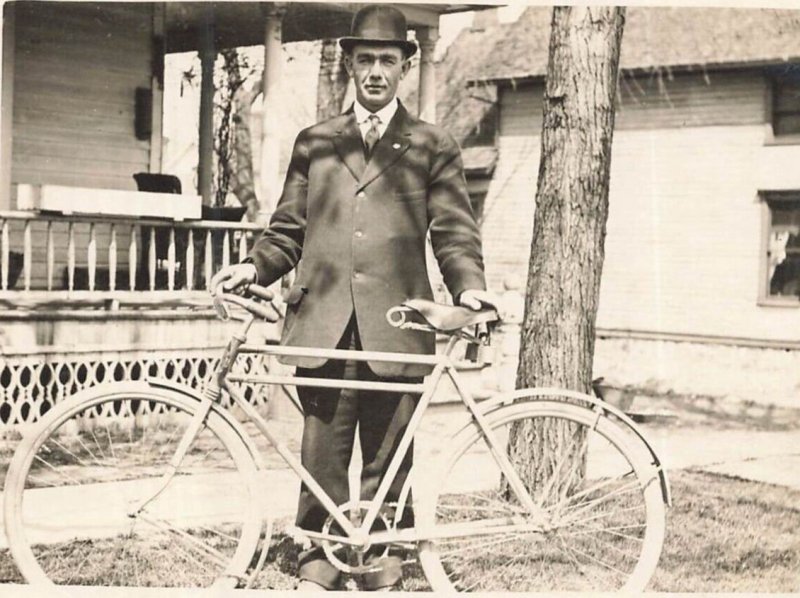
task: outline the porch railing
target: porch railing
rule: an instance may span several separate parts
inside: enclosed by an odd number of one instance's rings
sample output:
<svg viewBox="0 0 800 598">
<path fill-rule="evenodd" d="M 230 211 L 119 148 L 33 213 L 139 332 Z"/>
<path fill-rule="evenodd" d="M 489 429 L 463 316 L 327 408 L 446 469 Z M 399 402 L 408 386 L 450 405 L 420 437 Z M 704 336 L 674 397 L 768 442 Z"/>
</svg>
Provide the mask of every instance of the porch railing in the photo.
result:
<svg viewBox="0 0 800 598">
<path fill-rule="evenodd" d="M 73 300 L 134 302 L 161 301 L 167 296 L 176 300 L 190 300 L 206 293 L 212 274 L 221 267 L 244 258 L 262 227 L 248 222 L 194 221 L 177 222 L 160 220 L 91 216 L 72 216 L 32 212 L 0 211 L 0 300 L 20 306 L 41 301 Z"/>
</svg>

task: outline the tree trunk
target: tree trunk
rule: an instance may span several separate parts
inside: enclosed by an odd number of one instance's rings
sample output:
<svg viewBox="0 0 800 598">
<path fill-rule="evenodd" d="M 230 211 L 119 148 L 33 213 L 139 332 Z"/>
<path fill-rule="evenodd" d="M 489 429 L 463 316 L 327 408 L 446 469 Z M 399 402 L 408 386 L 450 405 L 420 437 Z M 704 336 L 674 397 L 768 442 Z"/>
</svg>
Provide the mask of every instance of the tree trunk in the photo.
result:
<svg viewBox="0 0 800 598">
<path fill-rule="evenodd" d="M 555 387 L 590 392 L 596 316 L 599 295 L 608 211 L 609 178 L 619 56 L 625 8 L 572 6 L 553 8 L 547 79 L 545 89 L 541 155 L 518 373 L 517 387 Z M 579 483 L 585 472 L 585 438 L 576 437 L 575 431 L 547 423 L 538 429 L 513 429 L 509 452 L 533 488 L 561 461 L 565 450 L 570 452 L 572 476 L 567 485 Z"/>
<path fill-rule="evenodd" d="M 260 86 L 256 86 L 253 91 L 247 91 L 241 87 L 234 96 L 234 111 L 233 115 L 234 131 L 234 147 L 235 165 L 231 178 L 231 191 L 247 210 L 246 214 L 248 221 L 253 222 L 257 220 L 259 205 L 255 189 L 253 169 L 253 146 L 250 126 L 252 105 L 256 96 L 260 91 Z"/>
<path fill-rule="evenodd" d="M 346 94 L 349 80 L 344 64 L 342 51 L 335 39 L 324 39 L 322 43 L 318 78 L 317 101 L 317 122 L 322 121 L 337 115 L 341 113 L 343 101 Z"/>
</svg>

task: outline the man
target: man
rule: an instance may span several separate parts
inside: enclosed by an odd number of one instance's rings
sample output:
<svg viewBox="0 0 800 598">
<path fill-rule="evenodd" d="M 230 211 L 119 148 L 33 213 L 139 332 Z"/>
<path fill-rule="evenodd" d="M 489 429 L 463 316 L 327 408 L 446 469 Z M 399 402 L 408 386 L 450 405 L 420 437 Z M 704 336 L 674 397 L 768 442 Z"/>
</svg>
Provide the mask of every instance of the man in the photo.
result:
<svg viewBox="0 0 800 598">
<path fill-rule="evenodd" d="M 346 113 L 302 131 L 296 140 L 282 195 L 269 224 L 244 263 L 224 268 L 211 281 L 229 291 L 252 281 L 267 286 L 297 266 L 296 282 L 286 295 L 287 311 L 282 340 L 284 345 L 432 354 L 435 340 L 432 334 L 389 327 L 385 311 L 409 298 L 432 298 L 425 262 L 426 232 L 430 231 L 433 249 L 450 294 L 462 305 L 475 309 L 493 302 L 486 291 L 479 233 L 469 202 L 458 145 L 446 132 L 412 117 L 395 97 L 400 80 L 408 73 L 416 45 L 408 41 L 405 18 L 400 11 L 384 4 L 363 7 L 353 18 L 351 36 L 341 39 L 347 72 L 355 83 L 356 101 Z M 303 463 L 338 505 L 349 501 L 348 471 L 357 423 L 363 459 L 360 497 L 366 501 L 373 497 L 417 402 L 418 396 L 334 389 L 299 388 L 298 392 L 305 414 L 301 456 Z M 427 366 L 385 363 L 341 362 L 312 358 L 285 359 L 298 367 L 298 376 L 352 379 L 418 381 L 430 371 Z M 328 562 L 318 546 L 299 555 L 299 589 L 336 589 L 340 573 Z M 363 575 L 366 589 L 381 589 L 395 585 L 401 576 L 400 558 L 392 553 L 375 564 L 376 570 Z M 302 529 L 320 530 L 328 514 L 308 490 L 302 487 L 296 524 Z M 411 465 L 409 453 L 386 500 L 395 502 Z M 410 513 L 401 524 L 410 524 Z"/>
</svg>

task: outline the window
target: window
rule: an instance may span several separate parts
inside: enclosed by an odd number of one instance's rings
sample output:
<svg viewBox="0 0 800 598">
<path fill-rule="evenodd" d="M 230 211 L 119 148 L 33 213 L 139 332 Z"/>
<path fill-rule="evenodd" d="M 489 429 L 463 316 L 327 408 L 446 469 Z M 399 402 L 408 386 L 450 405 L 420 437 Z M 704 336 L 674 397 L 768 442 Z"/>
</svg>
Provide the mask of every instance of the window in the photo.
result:
<svg viewBox="0 0 800 598">
<path fill-rule="evenodd" d="M 766 275 L 765 294 L 767 298 L 791 298 L 800 299 L 800 191 L 795 192 L 768 192 L 763 194 L 767 205 L 766 248 Z"/>
<path fill-rule="evenodd" d="M 792 135 L 800 135 L 800 66 L 796 66 L 790 70 L 774 77 L 772 85 L 772 118 L 773 136 L 778 137 Z"/>
</svg>

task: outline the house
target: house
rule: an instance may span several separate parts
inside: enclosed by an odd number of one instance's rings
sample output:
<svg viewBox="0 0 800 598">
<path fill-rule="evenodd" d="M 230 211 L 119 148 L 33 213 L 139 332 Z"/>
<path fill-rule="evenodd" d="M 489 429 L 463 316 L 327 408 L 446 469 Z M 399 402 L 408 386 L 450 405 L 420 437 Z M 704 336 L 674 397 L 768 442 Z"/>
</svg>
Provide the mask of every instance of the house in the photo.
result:
<svg viewBox="0 0 800 598">
<path fill-rule="evenodd" d="M 214 269 L 243 255 L 260 227 L 259 223 L 201 220 L 212 193 L 213 95 L 212 68 L 218 49 L 263 44 L 266 64 L 264 102 L 270 108 L 282 75 L 281 46 L 287 42 L 339 37 L 347 33 L 357 5 L 344 3 L 168 2 L 53 2 L 22 0 L 3 4 L 2 105 L 0 116 L 0 427 L 31 424 L 55 402 L 77 390 L 105 380 L 139 379 L 152 374 L 189 384 L 199 384 L 230 335 L 230 327 L 215 320 L 205 288 Z M 198 134 L 198 189 L 186 189 L 162 169 L 164 55 L 198 50 L 202 66 Z M 440 14 L 470 8 L 454 4 L 401 5 L 420 45 L 419 110 L 432 118 L 435 102 L 433 57 Z M 280 141 L 275 134 L 279 110 L 262 110 L 260 218 L 266 218 L 280 188 Z M 274 339 L 274 329 L 265 329 L 264 338 Z M 248 362 L 245 368 L 265 367 L 264 363 Z"/>
<path fill-rule="evenodd" d="M 669 8 L 629 7 L 623 36 L 610 191 L 610 207 L 598 319 L 595 373 L 618 382 L 652 390 L 738 398 L 800 406 L 800 11 L 727 8 Z M 530 6 L 513 25 L 496 25 L 488 32 L 465 31 L 462 36 L 478 38 L 487 50 L 468 76 L 476 93 L 492 85 L 496 94 L 496 136 L 488 144 L 498 155 L 482 210 L 484 244 L 490 286 L 498 290 L 511 275 L 526 280 L 541 139 L 544 80 L 547 69 L 550 8 Z M 439 72 L 445 79 L 449 73 L 446 59 Z"/>
</svg>

